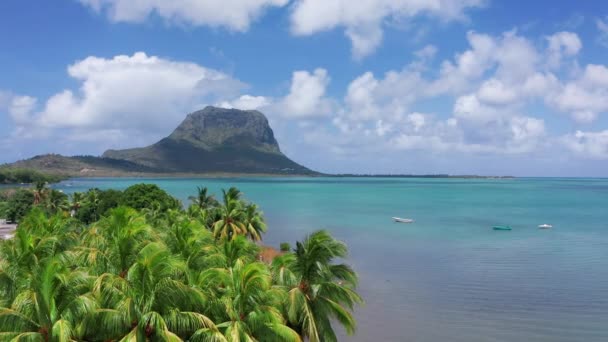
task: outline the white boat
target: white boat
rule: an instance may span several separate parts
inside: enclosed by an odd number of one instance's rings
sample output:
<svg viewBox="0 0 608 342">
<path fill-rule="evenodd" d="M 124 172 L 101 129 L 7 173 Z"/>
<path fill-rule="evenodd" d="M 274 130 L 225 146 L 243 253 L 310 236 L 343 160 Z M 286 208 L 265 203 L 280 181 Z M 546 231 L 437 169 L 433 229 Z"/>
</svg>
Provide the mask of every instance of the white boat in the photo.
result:
<svg viewBox="0 0 608 342">
<path fill-rule="evenodd" d="M 552 225 L 548 224 L 540 224 L 538 227 L 538 228 L 543 229 L 549 229 L 553 227 Z"/>
<path fill-rule="evenodd" d="M 413 219 L 403 218 L 396 217 L 392 217 L 392 218 L 395 222 L 406 223 L 413 223 L 414 221 Z"/>
</svg>

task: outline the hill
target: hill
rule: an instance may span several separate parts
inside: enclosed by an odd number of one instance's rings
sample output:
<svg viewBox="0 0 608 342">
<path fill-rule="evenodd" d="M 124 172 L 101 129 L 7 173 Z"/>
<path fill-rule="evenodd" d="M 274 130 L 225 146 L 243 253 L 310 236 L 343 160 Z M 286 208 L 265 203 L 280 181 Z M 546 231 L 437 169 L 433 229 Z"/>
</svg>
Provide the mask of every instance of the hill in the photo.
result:
<svg viewBox="0 0 608 342">
<path fill-rule="evenodd" d="M 232 173 L 304 174 L 310 174 L 312 171 L 292 161 L 282 153 L 265 116 L 257 111 L 247 111 L 209 107 L 205 109 L 189 114 L 183 122 L 167 137 L 154 144 L 147 147 L 123 150 L 108 150 L 101 157 L 117 160 L 123 160 L 164 172 L 207 173 L 227 172 Z"/>
<path fill-rule="evenodd" d="M 12 164 L 13 167 L 27 168 L 57 174 L 73 176 L 118 176 L 136 174 L 217 174 L 221 173 L 232 174 L 267 174 L 290 175 L 311 175 L 315 172 L 294 162 L 282 153 L 267 119 L 261 112 L 219 108 L 209 106 L 202 110 L 191 113 L 183 121 L 170 135 L 147 147 L 118 150 L 107 150 L 101 157 L 87 156 L 79 156 L 67 157 L 55 154 L 39 156 Z"/>
</svg>

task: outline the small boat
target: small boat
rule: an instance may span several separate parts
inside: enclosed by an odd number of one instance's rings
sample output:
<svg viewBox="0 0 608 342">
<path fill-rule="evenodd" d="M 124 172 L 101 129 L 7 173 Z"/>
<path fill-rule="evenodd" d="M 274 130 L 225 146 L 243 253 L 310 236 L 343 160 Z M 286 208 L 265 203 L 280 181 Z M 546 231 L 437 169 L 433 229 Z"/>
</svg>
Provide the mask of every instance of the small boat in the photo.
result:
<svg viewBox="0 0 608 342">
<path fill-rule="evenodd" d="M 493 230 L 509 231 L 513 229 L 509 226 L 493 226 Z"/>
<path fill-rule="evenodd" d="M 413 219 L 403 218 L 396 217 L 392 217 L 392 218 L 395 222 L 404 223 L 413 223 L 414 221 Z"/>
<path fill-rule="evenodd" d="M 543 229 L 549 229 L 553 227 L 552 225 L 548 224 L 542 224 L 538 225 L 538 228 Z"/>
</svg>

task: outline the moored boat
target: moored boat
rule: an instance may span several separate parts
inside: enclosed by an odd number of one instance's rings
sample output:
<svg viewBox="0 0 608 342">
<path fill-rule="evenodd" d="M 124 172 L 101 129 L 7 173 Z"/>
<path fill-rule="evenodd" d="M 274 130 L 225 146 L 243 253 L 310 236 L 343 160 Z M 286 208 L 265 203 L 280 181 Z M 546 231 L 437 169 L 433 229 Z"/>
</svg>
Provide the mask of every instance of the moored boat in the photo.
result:
<svg viewBox="0 0 608 342">
<path fill-rule="evenodd" d="M 538 228 L 543 229 L 549 229 L 553 227 L 552 225 L 548 224 L 540 224 L 538 227 Z"/>
<path fill-rule="evenodd" d="M 509 226 L 493 226 L 493 229 L 496 230 L 507 231 L 507 230 L 509 231 L 513 229 Z"/>
<path fill-rule="evenodd" d="M 403 218 L 396 217 L 392 217 L 392 218 L 395 222 L 404 223 L 413 223 L 414 221 L 413 219 Z"/>
</svg>

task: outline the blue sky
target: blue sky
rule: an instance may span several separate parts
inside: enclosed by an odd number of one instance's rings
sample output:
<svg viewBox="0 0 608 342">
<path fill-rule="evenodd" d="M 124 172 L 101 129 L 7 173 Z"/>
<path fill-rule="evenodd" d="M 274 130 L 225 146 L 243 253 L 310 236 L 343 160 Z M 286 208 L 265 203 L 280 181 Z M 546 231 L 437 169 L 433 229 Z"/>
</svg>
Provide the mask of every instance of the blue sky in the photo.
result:
<svg viewBox="0 0 608 342">
<path fill-rule="evenodd" d="M 168 134 L 190 112 L 209 105 L 260 110 L 268 117 L 284 152 L 295 160 L 317 170 L 329 172 L 394 173 L 504 174 L 526 176 L 608 176 L 608 7 L 602 1 L 364 0 L 353 2 L 342 0 L 187 0 L 181 1 L 79 0 L 51 1 L 7 0 L 0 3 L 0 162 L 9 162 L 42 153 L 101 154 L 105 149 L 142 146 Z"/>
</svg>

